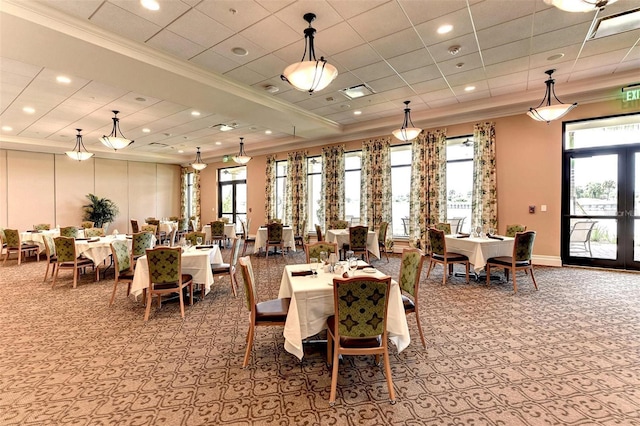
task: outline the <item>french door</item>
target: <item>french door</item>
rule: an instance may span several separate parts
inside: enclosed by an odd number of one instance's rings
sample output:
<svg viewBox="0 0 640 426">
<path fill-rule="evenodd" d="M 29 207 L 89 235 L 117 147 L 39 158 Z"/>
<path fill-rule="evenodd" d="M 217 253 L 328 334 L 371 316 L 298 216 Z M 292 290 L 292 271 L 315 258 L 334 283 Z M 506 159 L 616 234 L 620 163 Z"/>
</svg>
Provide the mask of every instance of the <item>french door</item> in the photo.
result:
<svg viewBox="0 0 640 426">
<path fill-rule="evenodd" d="M 246 220 L 247 199 L 246 166 L 228 168 L 219 169 L 218 184 L 218 205 L 219 217 L 229 218 L 229 223 L 235 223 L 237 233 L 242 232 L 240 220 Z"/>
</svg>

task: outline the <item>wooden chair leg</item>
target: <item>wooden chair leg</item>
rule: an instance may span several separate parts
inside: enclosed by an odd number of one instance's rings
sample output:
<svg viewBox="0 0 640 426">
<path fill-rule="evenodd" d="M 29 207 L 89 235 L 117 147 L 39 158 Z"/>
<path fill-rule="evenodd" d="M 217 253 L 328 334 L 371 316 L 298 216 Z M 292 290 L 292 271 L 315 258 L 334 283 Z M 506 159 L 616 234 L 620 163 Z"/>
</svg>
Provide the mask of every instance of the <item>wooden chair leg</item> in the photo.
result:
<svg viewBox="0 0 640 426">
<path fill-rule="evenodd" d="M 181 317 L 184 318 L 184 305 L 183 294 L 182 289 L 179 289 L 179 301 L 180 307 Z"/>
<path fill-rule="evenodd" d="M 43 281 L 44 282 L 46 282 L 46 278 L 47 279 L 50 266 L 50 262 L 47 262 L 47 266 Z"/>
<path fill-rule="evenodd" d="M 469 273 L 470 265 L 467 261 L 464 265 L 465 265 L 466 279 L 466 283 L 469 284 Z"/>
<path fill-rule="evenodd" d="M 56 282 L 58 275 L 58 273 L 60 268 L 58 268 L 60 267 L 56 268 L 55 274 L 53 278 L 52 289 L 55 287 Z"/>
<path fill-rule="evenodd" d="M 331 406 L 335 405 L 336 393 L 338 373 L 339 359 L 338 351 L 336 347 L 333 352 L 333 361 L 332 376 L 330 396 L 329 402 Z"/>
<path fill-rule="evenodd" d="M 538 288 L 534 275 L 532 266 L 529 270 L 531 274 L 531 277 L 533 281 L 535 289 L 538 290 Z"/>
<path fill-rule="evenodd" d="M 327 350 L 326 359 L 327 365 L 331 365 L 332 360 L 333 356 L 333 339 L 330 333 L 327 330 Z"/>
<path fill-rule="evenodd" d="M 231 284 L 232 290 L 234 297 L 237 297 L 237 292 L 235 274 L 235 268 L 229 273 Z"/>
<path fill-rule="evenodd" d="M 448 266 L 446 262 L 444 263 L 443 264 L 443 285 L 447 284 L 446 283 L 446 281 Z"/>
<path fill-rule="evenodd" d="M 490 283 L 490 268 L 491 268 L 490 264 L 486 264 L 485 271 L 486 269 L 486 282 L 485 280 L 486 285 L 489 285 Z"/>
<path fill-rule="evenodd" d="M 512 272 L 513 276 L 513 285 L 514 293 L 517 293 L 516 273 L 515 268 Z M 506 268 L 505 271 L 507 270 Z"/>
<path fill-rule="evenodd" d="M 249 330 L 247 336 L 247 344 L 245 352 L 245 355 L 243 363 L 243 368 L 245 368 L 248 364 L 250 357 L 253 342 L 254 338 L 254 324 L 250 324 Z"/>
<path fill-rule="evenodd" d="M 417 304 L 416 303 L 415 310 L 416 321 L 419 333 L 424 349 L 426 349 L 426 343 L 420 320 L 420 318 L 418 312 L 419 312 Z"/>
<path fill-rule="evenodd" d="M 146 296 L 146 306 L 144 319 L 145 323 L 148 319 L 150 314 L 151 305 L 152 301 L 152 294 L 148 292 Z"/>
<path fill-rule="evenodd" d="M 385 368 L 385 372 L 389 393 L 390 400 L 393 405 L 396 401 L 395 398 L 395 393 L 392 380 L 391 373 L 389 357 L 388 350 L 385 350 L 383 354 L 384 364 Z"/>
<path fill-rule="evenodd" d="M 74 268 L 73 273 L 73 288 L 75 289 L 77 286 L 77 281 L 79 273 L 79 268 Z"/>
</svg>

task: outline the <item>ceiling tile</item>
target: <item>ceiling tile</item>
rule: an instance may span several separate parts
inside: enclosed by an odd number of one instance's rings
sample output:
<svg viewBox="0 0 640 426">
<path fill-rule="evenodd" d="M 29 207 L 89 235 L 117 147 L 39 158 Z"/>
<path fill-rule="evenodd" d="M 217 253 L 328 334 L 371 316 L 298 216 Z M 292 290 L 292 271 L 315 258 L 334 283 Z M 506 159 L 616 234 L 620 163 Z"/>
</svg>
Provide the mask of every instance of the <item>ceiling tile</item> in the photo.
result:
<svg viewBox="0 0 640 426">
<path fill-rule="evenodd" d="M 245 84 L 250 85 L 257 83 L 263 80 L 264 76 L 246 67 L 240 67 L 233 70 L 226 72 L 224 75 L 237 81 L 241 82 Z"/>
<path fill-rule="evenodd" d="M 162 30 L 148 41 L 147 44 L 154 47 L 184 59 L 189 59 L 206 50 L 206 48 L 174 33 L 168 30 Z"/>
<path fill-rule="evenodd" d="M 418 49 L 418 50 L 389 58 L 388 61 L 395 70 L 400 73 L 410 70 L 431 65 L 434 63 L 431 57 L 426 49 Z"/>
<path fill-rule="evenodd" d="M 410 18 L 413 24 L 415 25 L 449 15 L 457 11 L 464 11 L 466 14 L 467 4 L 466 0 L 430 1 L 427 8 L 424 1 L 425 0 L 400 0 L 399 2 L 402 7 Z M 453 22 L 449 22 L 448 23 L 453 24 Z M 442 22 L 445 23 L 446 19 Z"/>
<path fill-rule="evenodd" d="M 352 70 L 377 62 L 382 58 L 367 44 L 364 44 L 357 47 L 353 48 L 346 52 L 340 53 L 333 56 L 332 60 L 337 62 L 347 69 Z"/>
<path fill-rule="evenodd" d="M 220 42 L 234 34 L 232 30 L 228 28 L 195 9 L 192 9 L 170 24 L 167 29 L 180 36 L 193 42 L 205 47 L 210 47 Z"/>
<path fill-rule="evenodd" d="M 364 41 L 347 22 L 340 22 L 338 24 L 317 33 L 314 43 L 318 52 L 322 51 L 328 58 L 338 53 L 343 52 L 360 45 L 364 43 Z M 300 47 L 300 51 L 299 55 L 301 55 L 305 45 L 301 37 L 299 43 Z"/>
<path fill-rule="evenodd" d="M 265 18 L 270 14 L 263 6 L 252 0 L 235 1 L 221 0 L 205 0 L 197 4 L 196 9 L 223 24 L 227 27 L 237 32 L 245 29 Z"/>
<path fill-rule="evenodd" d="M 441 74 L 439 70 L 435 65 L 431 65 L 431 66 L 419 68 L 401 73 L 401 76 L 407 83 L 412 85 L 420 82 L 430 80 L 441 77 Z"/>
<path fill-rule="evenodd" d="M 484 69 L 480 68 L 475 69 L 462 72 L 452 75 L 446 77 L 448 82 L 451 86 L 472 85 L 478 87 L 482 85 L 486 86 L 485 82 L 486 77 Z"/>
<path fill-rule="evenodd" d="M 240 66 L 241 64 L 210 49 L 209 49 L 191 58 L 190 61 L 196 64 L 221 74 Z"/>
<path fill-rule="evenodd" d="M 269 52 L 288 46 L 290 44 L 302 39 L 303 36 L 301 32 L 297 32 L 287 26 L 277 17 L 272 15 L 267 17 L 248 28 L 240 32 L 243 37 L 257 45 L 259 45 L 265 50 Z"/>
<path fill-rule="evenodd" d="M 463 36 L 454 38 L 446 41 L 428 46 L 431 54 L 436 62 L 445 61 L 460 54 L 467 55 L 478 51 L 478 48 L 476 40 L 473 34 L 470 33 Z M 456 55 L 452 55 L 449 52 L 449 48 L 456 45 L 460 47 L 460 52 Z"/>
<path fill-rule="evenodd" d="M 104 0 L 58 0 L 54 1 L 46 0 L 38 0 L 38 3 L 44 4 L 48 7 L 54 8 L 69 14 L 83 19 L 87 19 L 100 7 Z"/>
<path fill-rule="evenodd" d="M 350 23 L 362 38 L 370 42 L 408 28 L 411 24 L 399 6 L 397 2 L 388 2 L 365 12 L 350 19 Z"/>
<path fill-rule="evenodd" d="M 290 4 L 275 13 L 276 16 L 293 30 L 302 38 L 304 29 L 310 25 L 304 20 L 303 16 L 307 13 L 315 13 L 316 19 L 312 22 L 311 26 L 319 32 L 323 31 L 339 23 L 343 20 L 333 7 L 328 3 L 324 1 L 297 1 Z"/>
<path fill-rule="evenodd" d="M 163 28 L 128 11 L 109 3 L 104 3 L 100 8 L 91 18 L 91 22 L 101 27 L 120 35 L 143 43 Z"/>
<path fill-rule="evenodd" d="M 270 78 L 277 76 L 278 78 L 289 64 L 288 64 L 274 55 L 266 55 L 246 64 L 245 67 L 265 77 Z"/>
<path fill-rule="evenodd" d="M 413 28 L 409 28 L 370 42 L 372 47 L 383 57 L 393 57 L 420 49 L 424 47 L 420 38 Z"/>
<path fill-rule="evenodd" d="M 524 71 L 528 70 L 529 61 L 529 57 L 524 57 L 497 63 L 486 66 L 485 70 L 487 78 L 498 77 L 510 74 L 514 72 Z"/>
<path fill-rule="evenodd" d="M 210 49 L 224 57 L 238 63 L 243 64 L 252 61 L 261 57 L 268 53 L 268 51 L 239 34 L 235 34 Z M 231 50 L 237 47 L 240 47 L 246 49 L 248 53 L 244 56 L 235 55 Z"/>
<path fill-rule="evenodd" d="M 522 1 L 502 0 L 481 1 L 471 6 L 471 13 L 475 29 L 479 34 L 484 30 L 498 27 L 505 23 L 514 22 L 519 22 L 525 26 L 522 31 L 527 31 L 527 37 L 531 36 L 531 27 L 534 15 L 538 6 L 535 1 L 526 2 Z M 510 36 L 509 32 L 501 35 Z M 521 30 L 516 29 L 517 33 Z"/>
<path fill-rule="evenodd" d="M 530 53 L 530 40 L 519 40 L 521 41 L 514 42 L 491 48 L 482 50 L 482 55 L 485 66 L 488 66 L 501 63 L 522 57 L 527 57 Z"/>
<path fill-rule="evenodd" d="M 532 16 L 527 16 L 507 22 L 489 27 L 483 30 L 477 32 L 479 45 L 482 50 L 522 40 L 528 40 L 531 35 L 531 25 L 533 20 Z"/>
<path fill-rule="evenodd" d="M 406 84 L 398 75 L 393 75 L 388 77 L 368 82 L 368 85 L 377 93 L 381 93 L 385 91 L 395 89 L 406 86 Z"/>
<path fill-rule="evenodd" d="M 387 63 L 383 61 L 381 61 L 350 71 L 361 80 L 366 82 L 390 76 L 396 74 L 393 69 L 389 67 Z"/>
<path fill-rule="evenodd" d="M 425 45 L 429 46 L 436 45 L 440 43 L 456 44 L 451 42 L 455 39 L 467 36 L 472 33 L 472 23 L 469 17 L 469 13 L 465 7 L 445 16 L 442 16 L 422 23 L 415 26 L 417 32 L 422 38 Z M 437 30 L 440 26 L 445 24 L 452 25 L 454 29 L 450 32 L 445 34 L 438 34 Z"/>
<path fill-rule="evenodd" d="M 111 3 L 125 10 L 159 26 L 164 27 L 171 23 L 190 9 L 190 6 L 186 3 L 180 0 L 159 0 L 160 9 L 156 11 L 152 11 L 147 9 L 142 6 L 139 0 L 107 0 Z"/>
<path fill-rule="evenodd" d="M 531 49 L 531 53 L 537 53 L 559 49 L 565 46 L 583 42 L 591 24 L 587 22 L 583 24 L 565 28 L 538 35 L 532 38 Z"/>
</svg>

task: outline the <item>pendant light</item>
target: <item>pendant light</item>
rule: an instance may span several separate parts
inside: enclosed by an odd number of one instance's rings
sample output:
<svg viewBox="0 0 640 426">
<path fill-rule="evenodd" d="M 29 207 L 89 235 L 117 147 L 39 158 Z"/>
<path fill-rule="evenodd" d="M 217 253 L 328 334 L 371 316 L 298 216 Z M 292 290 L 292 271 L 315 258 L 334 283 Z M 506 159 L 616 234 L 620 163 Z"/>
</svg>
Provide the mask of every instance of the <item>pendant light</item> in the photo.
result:
<svg viewBox="0 0 640 426">
<path fill-rule="evenodd" d="M 555 69 L 544 71 L 550 77 L 546 81 L 546 90 L 545 95 L 541 103 L 536 108 L 530 108 L 528 113 L 526 114 L 535 120 L 540 121 L 545 121 L 548 123 L 553 120 L 559 119 L 569 112 L 569 111 L 577 106 L 577 103 L 569 104 L 565 104 L 560 101 L 556 95 L 554 87 L 555 80 L 551 77 Z M 559 103 L 555 105 L 551 105 L 552 97 Z"/>
<path fill-rule="evenodd" d="M 398 139 L 404 141 L 409 141 L 416 138 L 423 129 L 416 128 L 412 122 L 410 115 L 410 109 L 408 106 L 411 102 L 407 100 L 408 101 L 404 101 L 405 106 L 404 113 L 404 120 L 401 128 L 393 131 L 393 135 Z"/>
<path fill-rule="evenodd" d="M 119 122 L 117 115 L 119 111 L 113 109 L 114 117 L 112 118 L 113 122 L 113 127 L 111 133 L 107 136 L 103 136 L 100 140 L 105 146 L 111 149 L 116 150 L 125 148 L 134 142 L 134 141 L 126 138 L 122 133 L 120 129 Z"/>
<path fill-rule="evenodd" d="M 191 167 L 194 169 L 199 171 L 205 169 L 207 166 L 207 164 L 203 162 L 201 158 L 200 147 L 197 147 L 197 152 L 196 157 L 193 163 L 191 163 Z"/>
<path fill-rule="evenodd" d="M 286 68 L 281 76 L 282 80 L 287 82 L 298 90 L 311 93 L 322 90 L 326 87 L 337 77 L 338 73 L 336 67 L 330 64 L 322 57 L 318 60 L 316 60 L 314 45 L 314 37 L 316 30 L 311 26 L 311 22 L 315 21 L 316 15 L 312 13 L 306 13 L 302 18 L 309 23 L 309 27 L 304 30 L 305 42 L 305 49 L 301 61 L 290 65 Z M 305 56 L 308 51 L 308 60 L 305 60 Z"/>
<path fill-rule="evenodd" d="M 240 149 L 239 154 L 233 157 L 233 160 L 237 163 L 242 164 L 246 164 L 253 158 L 251 157 L 246 155 L 244 149 L 243 137 L 240 137 Z"/>
<path fill-rule="evenodd" d="M 76 129 L 78 133 L 76 137 L 76 143 L 74 149 L 71 151 L 66 151 L 65 154 L 69 157 L 75 160 L 79 161 L 83 161 L 91 158 L 94 154 L 87 151 L 83 143 L 81 133 L 82 129 Z"/>
<path fill-rule="evenodd" d="M 618 0 L 543 0 L 546 4 L 554 6 L 559 9 L 569 12 L 587 12 L 602 9 L 607 5 L 615 2 Z"/>
</svg>

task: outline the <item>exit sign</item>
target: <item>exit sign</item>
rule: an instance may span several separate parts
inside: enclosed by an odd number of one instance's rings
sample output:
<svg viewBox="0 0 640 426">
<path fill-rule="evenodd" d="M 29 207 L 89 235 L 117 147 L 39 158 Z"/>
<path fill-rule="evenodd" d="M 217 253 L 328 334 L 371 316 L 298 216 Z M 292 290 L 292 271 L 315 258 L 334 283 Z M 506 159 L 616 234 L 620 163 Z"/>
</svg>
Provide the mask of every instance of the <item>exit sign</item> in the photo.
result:
<svg viewBox="0 0 640 426">
<path fill-rule="evenodd" d="M 623 89 L 623 102 L 630 102 L 639 101 L 640 99 L 640 88 L 636 89 Z"/>
</svg>

